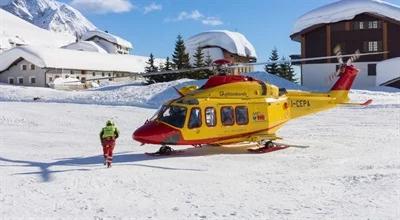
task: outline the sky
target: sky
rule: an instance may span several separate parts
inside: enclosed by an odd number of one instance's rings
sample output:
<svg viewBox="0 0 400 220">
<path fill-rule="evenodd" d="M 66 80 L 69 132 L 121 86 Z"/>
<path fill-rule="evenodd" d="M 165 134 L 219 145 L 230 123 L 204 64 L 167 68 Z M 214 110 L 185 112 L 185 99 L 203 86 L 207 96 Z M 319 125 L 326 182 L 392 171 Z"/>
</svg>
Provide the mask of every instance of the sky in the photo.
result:
<svg viewBox="0 0 400 220">
<path fill-rule="evenodd" d="M 337 1 L 335 0 L 153 0 L 62 0 L 77 8 L 91 21 L 99 28 L 122 37 L 132 42 L 134 46 L 132 53 L 139 55 L 148 55 L 152 53 L 157 57 L 164 58 L 172 54 L 178 33 L 186 39 L 201 32 L 209 30 L 226 30 L 237 31 L 245 35 L 254 46 L 258 56 L 258 61 L 262 62 L 267 60 L 273 48 L 277 48 L 280 55 L 287 56 L 300 53 L 300 44 L 290 39 L 293 27 L 297 18 L 313 9 Z M 389 0 L 388 2 L 400 5 L 400 0 Z"/>
<path fill-rule="evenodd" d="M 58 0 L 69 4 L 81 11 L 85 16 L 101 30 L 106 30 L 133 43 L 132 54 L 148 56 L 151 52 L 157 57 L 164 58 L 172 54 L 178 33 L 186 39 L 201 32 L 209 30 L 226 30 L 237 31 L 245 35 L 254 46 L 257 53 L 259 62 L 267 61 L 272 49 L 276 47 L 280 55 L 287 56 L 300 53 L 300 43 L 291 40 L 290 36 L 296 19 L 302 15 L 316 8 L 337 1 L 335 0 L 153 0 Z M 400 0 L 387 0 L 387 2 L 400 5 Z"/>
</svg>

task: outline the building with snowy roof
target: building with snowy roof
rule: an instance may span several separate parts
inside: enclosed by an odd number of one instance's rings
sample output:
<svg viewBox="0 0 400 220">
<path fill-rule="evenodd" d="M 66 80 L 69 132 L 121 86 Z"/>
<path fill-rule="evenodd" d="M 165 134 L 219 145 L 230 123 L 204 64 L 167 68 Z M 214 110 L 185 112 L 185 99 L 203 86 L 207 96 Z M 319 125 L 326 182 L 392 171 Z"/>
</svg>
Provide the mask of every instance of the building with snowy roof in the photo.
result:
<svg viewBox="0 0 400 220">
<path fill-rule="evenodd" d="M 307 58 L 329 56 L 335 55 L 333 49 L 339 44 L 342 49 L 342 54 L 349 54 L 354 53 L 358 48 L 362 53 L 390 51 L 388 53 L 377 55 L 361 57 L 355 64 L 360 71 L 354 85 L 355 88 L 363 89 L 375 86 L 377 83 L 377 74 L 381 74 L 377 71 L 377 64 L 382 61 L 391 58 L 400 57 L 400 42 L 398 39 L 400 35 L 400 7 L 380 0 L 342 0 L 321 7 L 311 11 L 298 18 L 295 24 L 291 39 L 301 43 L 301 58 Z M 329 76 L 336 72 L 339 62 L 335 59 L 326 59 L 328 60 L 309 61 L 301 63 L 301 80 L 302 84 L 310 88 L 329 88 L 334 82 L 334 80 L 329 80 Z"/>
<path fill-rule="evenodd" d="M 132 45 L 129 41 L 122 39 L 122 38 L 109 33 L 97 30 L 93 31 L 89 31 L 85 33 L 82 37 L 82 40 L 87 41 L 93 41 L 109 53 L 120 54 L 129 54 L 130 50 L 134 47 Z"/>
<path fill-rule="evenodd" d="M 103 80 L 114 80 L 108 77 L 126 77 L 139 74 L 145 72 L 146 61 L 150 58 L 149 57 L 128 55 L 102 53 L 64 49 L 60 48 L 48 48 L 29 46 L 16 47 L 0 54 L 0 82 L 5 83 L 28 86 L 45 87 L 55 79 L 60 77 L 65 78 L 75 78 L 84 81 L 92 79 L 103 78 Z M 157 65 L 164 61 L 163 59 L 155 59 Z"/>
<path fill-rule="evenodd" d="M 185 41 L 186 50 L 190 57 L 192 64 L 194 61 L 193 57 L 199 47 L 200 47 L 204 55 L 204 57 L 208 57 L 214 60 L 224 59 L 229 61 L 232 63 L 245 63 L 256 62 L 257 58 L 256 52 L 253 45 L 249 42 L 245 36 L 241 33 L 224 30 L 213 30 L 209 31 L 203 32 L 191 37 Z M 241 73 L 249 72 L 253 71 L 253 66 L 245 66 L 234 69 L 232 73 L 236 74 Z"/>
</svg>

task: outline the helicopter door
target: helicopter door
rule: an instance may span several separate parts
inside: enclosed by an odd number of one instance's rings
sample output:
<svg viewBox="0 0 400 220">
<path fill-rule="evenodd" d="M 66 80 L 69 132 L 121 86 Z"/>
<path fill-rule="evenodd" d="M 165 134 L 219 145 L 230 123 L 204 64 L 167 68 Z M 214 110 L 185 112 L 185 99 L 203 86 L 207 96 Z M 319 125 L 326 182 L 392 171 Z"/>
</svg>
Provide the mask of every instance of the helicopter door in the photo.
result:
<svg viewBox="0 0 400 220">
<path fill-rule="evenodd" d="M 201 133 L 202 121 L 202 112 L 200 108 L 198 107 L 194 107 L 192 108 L 191 108 L 188 120 L 187 127 L 184 133 L 185 139 L 189 140 L 202 139 L 202 137 L 200 136 L 205 135 Z"/>
</svg>

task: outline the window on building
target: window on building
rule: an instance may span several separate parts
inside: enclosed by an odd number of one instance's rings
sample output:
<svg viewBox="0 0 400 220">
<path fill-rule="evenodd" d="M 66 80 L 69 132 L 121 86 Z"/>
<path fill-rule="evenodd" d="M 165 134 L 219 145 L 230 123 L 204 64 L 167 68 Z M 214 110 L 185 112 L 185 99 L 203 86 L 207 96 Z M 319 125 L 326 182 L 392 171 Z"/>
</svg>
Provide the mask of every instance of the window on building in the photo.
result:
<svg viewBox="0 0 400 220">
<path fill-rule="evenodd" d="M 111 73 L 107 73 L 109 74 L 107 75 L 111 77 Z"/>
<path fill-rule="evenodd" d="M 66 80 L 68 77 L 69 79 L 69 75 L 65 75 Z"/>
<path fill-rule="evenodd" d="M 215 108 L 211 107 L 207 107 L 205 110 L 205 117 L 206 123 L 208 127 L 212 127 L 216 126 L 216 113 Z"/>
<path fill-rule="evenodd" d="M 191 128 L 196 128 L 201 127 L 202 122 L 201 121 L 201 112 L 200 108 L 194 107 L 196 108 L 192 108 L 191 111 L 189 121 L 188 128 L 193 129 Z"/>
<path fill-rule="evenodd" d="M 30 82 L 31 84 L 35 84 L 36 82 L 36 77 L 30 77 Z"/>
<path fill-rule="evenodd" d="M 233 125 L 234 123 L 234 112 L 233 107 L 229 106 L 226 106 L 221 108 L 221 120 L 222 124 L 226 126 L 227 125 Z"/>
<path fill-rule="evenodd" d="M 93 71 L 92 76 L 96 76 L 96 73 L 94 72 Z"/>
<path fill-rule="evenodd" d="M 10 84 L 14 84 L 15 82 L 14 83 L 14 78 L 8 78 L 8 83 Z"/>
<path fill-rule="evenodd" d="M 103 78 L 105 75 L 105 73 L 103 71 L 102 74 Z"/>
<path fill-rule="evenodd" d="M 27 65 L 22 65 L 22 70 L 25 70 L 23 71 L 27 70 Z"/>
<path fill-rule="evenodd" d="M 379 27 L 380 25 L 378 24 L 381 24 L 377 21 L 369 21 L 368 24 L 368 28 L 371 29 L 377 29 L 381 27 Z"/>
<path fill-rule="evenodd" d="M 86 77 L 82 77 L 80 81 L 82 82 L 80 83 L 85 83 L 86 81 Z"/>
<path fill-rule="evenodd" d="M 353 29 L 356 30 L 361 30 L 365 29 L 364 21 L 355 21 L 353 24 Z"/>
<path fill-rule="evenodd" d="M 35 65 L 31 64 L 30 67 L 31 70 L 35 70 Z"/>
<path fill-rule="evenodd" d="M 23 84 L 24 82 L 23 77 L 18 77 L 17 80 L 18 84 Z"/>
<path fill-rule="evenodd" d="M 239 125 L 244 125 L 248 124 L 248 111 L 247 107 L 243 106 L 239 106 L 235 108 L 236 123 Z"/>
<path fill-rule="evenodd" d="M 376 41 L 370 41 L 372 42 L 368 42 L 368 51 L 378 51 L 378 42 Z"/>
<path fill-rule="evenodd" d="M 382 42 L 380 41 L 368 41 L 364 42 L 364 51 L 367 52 L 373 52 L 382 51 Z"/>
<path fill-rule="evenodd" d="M 368 76 L 376 76 L 376 64 L 368 64 Z"/>
<path fill-rule="evenodd" d="M 52 76 L 51 78 L 50 76 L 48 79 L 49 82 L 52 82 L 53 80 Z"/>
</svg>

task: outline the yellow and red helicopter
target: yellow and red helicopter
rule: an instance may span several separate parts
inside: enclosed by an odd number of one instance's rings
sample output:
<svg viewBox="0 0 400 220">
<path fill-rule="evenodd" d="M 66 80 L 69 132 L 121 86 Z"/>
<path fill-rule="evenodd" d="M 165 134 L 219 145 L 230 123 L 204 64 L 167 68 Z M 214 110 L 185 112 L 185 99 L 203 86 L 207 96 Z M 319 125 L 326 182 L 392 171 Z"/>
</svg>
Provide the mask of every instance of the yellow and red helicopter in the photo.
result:
<svg viewBox="0 0 400 220">
<path fill-rule="evenodd" d="M 191 145 L 195 147 L 203 145 L 220 145 L 247 142 L 256 142 L 264 146 L 253 150 L 257 152 L 267 152 L 277 149 L 287 148 L 281 145 L 275 145 L 272 141 L 280 139 L 276 134 L 279 129 L 290 120 L 332 108 L 344 104 L 366 106 L 373 100 L 369 100 L 364 103 L 349 103 L 348 93 L 359 71 L 350 63 L 361 55 L 368 55 L 377 53 L 361 54 L 357 52 L 356 54 L 342 55 L 338 58 L 341 63 L 343 57 L 351 57 L 347 63 L 342 63 L 338 71 L 338 80 L 328 92 L 316 92 L 281 89 L 274 85 L 244 75 L 217 75 L 210 77 L 202 87 L 189 86 L 178 90 L 180 97 L 166 102 L 154 116 L 148 120 L 132 134 L 133 139 L 143 144 L 158 144 L 162 145 L 157 155 L 170 154 L 175 151 L 168 145 Z M 295 62 L 307 61 L 306 58 Z M 333 58 L 325 57 L 321 59 Z"/>
</svg>

